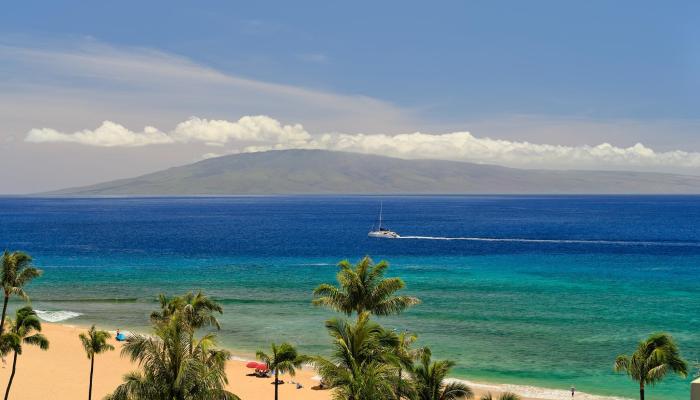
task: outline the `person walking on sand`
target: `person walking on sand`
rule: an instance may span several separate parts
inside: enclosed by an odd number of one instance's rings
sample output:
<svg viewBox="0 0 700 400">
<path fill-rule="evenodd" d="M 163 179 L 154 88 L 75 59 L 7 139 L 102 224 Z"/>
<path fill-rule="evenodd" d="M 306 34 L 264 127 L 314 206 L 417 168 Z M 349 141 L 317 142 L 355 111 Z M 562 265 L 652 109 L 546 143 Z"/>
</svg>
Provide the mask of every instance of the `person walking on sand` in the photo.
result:
<svg viewBox="0 0 700 400">
<path fill-rule="evenodd" d="M 571 388 L 571 396 L 573 400 L 575 393 L 575 388 L 573 385 Z"/>
</svg>

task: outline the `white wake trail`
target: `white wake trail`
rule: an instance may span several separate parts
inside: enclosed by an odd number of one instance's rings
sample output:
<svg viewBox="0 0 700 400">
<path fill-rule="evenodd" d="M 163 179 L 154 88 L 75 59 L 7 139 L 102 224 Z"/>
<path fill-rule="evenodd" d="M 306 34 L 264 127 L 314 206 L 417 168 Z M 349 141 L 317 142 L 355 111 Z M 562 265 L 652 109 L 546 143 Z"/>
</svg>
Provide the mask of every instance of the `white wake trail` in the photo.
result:
<svg viewBox="0 0 700 400">
<path fill-rule="evenodd" d="M 595 240 L 573 239 L 537 239 L 515 238 L 497 238 L 475 237 L 450 237 L 428 236 L 400 236 L 396 239 L 432 240 L 457 241 L 501 242 L 532 243 L 572 244 L 594 244 L 613 245 L 636 246 L 669 246 L 692 247 L 700 247 L 700 243 L 692 242 L 675 242 L 653 241 L 631 241 L 609 240 Z"/>
</svg>

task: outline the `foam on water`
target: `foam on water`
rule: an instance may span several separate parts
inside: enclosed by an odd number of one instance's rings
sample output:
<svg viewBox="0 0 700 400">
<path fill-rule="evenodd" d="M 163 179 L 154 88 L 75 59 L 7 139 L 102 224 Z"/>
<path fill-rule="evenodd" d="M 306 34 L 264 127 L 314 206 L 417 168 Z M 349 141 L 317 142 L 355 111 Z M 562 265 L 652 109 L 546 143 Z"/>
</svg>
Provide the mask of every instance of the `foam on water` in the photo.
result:
<svg viewBox="0 0 700 400">
<path fill-rule="evenodd" d="M 571 400 L 571 392 L 567 390 L 552 389 L 533 386 L 509 384 L 492 384 L 480 383 L 464 380 L 448 378 L 447 381 L 456 381 L 464 383 L 473 388 L 488 391 L 511 392 L 527 398 L 547 400 Z M 575 396 L 575 400 L 630 400 L 624 397 L 594 395 L 576 391 Z"/>
<path fill-rule="evenodd" d="M 35 310 L 39 318 L 45 321 L 50 322 L 59 322 L 63 321 L 83 315 L 84 314 L 76 312 L 68 311 L 53 311 Z"/>
</svg>

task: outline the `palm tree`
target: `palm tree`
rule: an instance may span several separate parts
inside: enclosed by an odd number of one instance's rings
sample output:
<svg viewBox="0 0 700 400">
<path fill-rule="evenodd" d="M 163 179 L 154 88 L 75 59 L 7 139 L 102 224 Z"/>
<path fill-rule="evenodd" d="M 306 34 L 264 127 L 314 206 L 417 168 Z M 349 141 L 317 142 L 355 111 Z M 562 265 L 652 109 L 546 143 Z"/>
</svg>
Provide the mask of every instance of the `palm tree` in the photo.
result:
<svg viewBox="0 0 700 400">
<path fill-rule="evenodd" d="M 177 311 L 182 311 L 185 322 L 189 324 L 192 328 L 197 329 L 207 326 L 212 326 L 220 330 L 220 324 L 214 313 L 224 314 L 221 306 L 214 300 L 205 295 L 201 291 L 196 294 L 189 292 L 181 296 L 177 296 L 169 298 L 162 294 L 159 297 L 159 302 L 162 310 L 151 313 L 151 318 L 152 322 L 157 323 L 166 320 Z"/>
<path fill-rule="evenodd" d="M 295 376 L 296 369 L 301 367 L 304 362 L 308 360 L 307 356 L 299 355 L 295 347 L 288 343 L 282 343 L 279 346 L 272 342 L 271 347 L 272 352 L 269 355 L 262 351 L 256 351 L 256 357 L 267 365 L 267 368 L 274 371 L 275 400 L 278 400 L 278 395 L 279 373 L 289 373 L 291 377 Z"/>
<path fill-rule="evenodd" d="M 79 336 L 87 356 L 91 363 L 90 370 L 89 385 L 88 400 L 91 400 L 94 368 L 95 355 L 114 350 L 114 346 L 106 342 L 111 336 L 107 331 L 97 330 L 93 324 L 87 333 L 80 333 Z"/>
<path fill-rule="evenodd" d="M 383 329 L 380 325 L 370 321 L 368 312 L 362 312 L 358 317 L 357 322 L 353 324 L 343 319 L 332 319 L 326 322 L 326 327 L 333 340 L 333 351 L 330 359 L 315 357 L 314 362 L 323 380 L 335 389 L 335 398 L 349 400 L 382 399 L 397 399 L 397 392 L 404 393 L 409 393 L 408 382 L 398 379 L 396 372 L 397 358 L 393 351 L 398 345 L 398 336 L 392 332 Z"/>
<path fill-rule="evenodd" d="M 0 321 L 0 336 L 4 331 L 4 325 L 9 298 L 14 294 L 26 300 L 28 297 L 23 287 L 34 278 L 41 276 L 42 271 L 32 266 L 32 257 L 23 252 L 16 251 L 11 253 L 6 250 L 3 254 L 2 259 L 2 271 L 0 271 L 0 281 L 4 294 L 4 300 L 2 314 Z"/>
<path fill-rule="evenodd" d="M 522 398 L 519 396 L 511 392 L 505 392 L 496 398 L 499 400 L 519 400 Z M 494 396 L 489 392 L 486 394 L 481 396 L 481 400 L 495 400 Z"/>
<path fill-rule="evenodd" d="M 473 398 L 473 393 L 470 387 L 463 383 L 455 381 L 446 382 L 446 378 L 450 370 L 456 364 L 452 361 L 447 360 L 437 361 L 431 361 L 431 351 L 426 348 L 421 354 L 419 363 L 413 368 L 412 378 L 416 387 L 417 395 L 417 400 L 445 400 L 468 399 Z"/>
<path fill-rule="evenodd" d="M 414 362 L 420 358 L 425 349 L 423 348 L 414 349 L 411 347 L 417 339 L 417 335 L 403 330 L 398 336 L 397 345 L 394 350 L 394 354 L 396 357 L 398 372 L 398 381 L 402 383 L 403 379 L 402 375 L 404 370 L 411 371 L 413 367 Z M 401 398 L 403 396 L 408 395 L 408 393 L 402 393 L 397 387 L 397 398 Z"/>
<path fill-rule="evenodd" d="M 164 323 L 177 312 L 180 312 L 183 321 L 188 327 L 189 336 L 191 343 L 194 339 L 194 332 L 198 329 L 208 326 L 212 326 L 219 330 L 220 324 L 214 313 L 223 314 L 223 309 L 217 302 L 205 295 L 200 291 L 196 295 L 191 292 L 184 294 L 186 295 L 169 298 L 162 294 L 159 295 L 160 311 L 156 311 L 151 314 L 151 321 L 155 324 Z"/>
<path fill-rule="evenodd" d="M 14 321 L 8 320 L 10 327 L 7 333 L 3 337 L 3 342 L 11 348 L 14 352 L 12 370 L 5 393 L 4 400 L 8 399 L 11 387 L 16 371 L 17 358 L 22 352 L 22 344 L 34 345 L 45 351 L 49 348 L 49 342 L 45 336 L 39 332 L 42 330 L 41 323 L 34 310 L 28 306 L 16 310 L 16 316 Z"/>
<path fill-rule="evenodd" d="M 228 382 L 225 372 L 225 362 L 231 356 L 229 352 L 215 348 L 215 337 L 212 333 L 198 340 L 191 340 L 189 334 L 191 326 L 183 320 L 182 312 L 178 311 L 169 316 L 167 320 L 157 324 L 155 328 L 154 336 L 132 335 L 126 341 L 122 349 L 122 356 L 127 356 L 141 367 L 143 371 L 135 371 L 125 375 L 124 380 L 107 399 L 115 400 L 239 400 L 238 397 L 224 389 Z"/>
<path fill-rule="evenodd" d="M 686 377 L 688 368 L 687 364 L 681 357 L 677 346 L 670 335 L 665 333 L 657 333 L 650 336 L 645 340 L 639 342 L 635 352 L 631 356 L 625 355 L 620 355 L 615 359 L 614 370 L 617 372 L 625 372 L 630 378 L 639 383 L 640 391 L 640 400 L 644 400 L 645 385 L 653 385 L 661 381 L 668 372 L 674 372 L 682 377 Z"/>
<path fill-rule="evenodd" d="M 398 314 L 411 306 L 421 303 L 418 298 L 407 296 L 397 296 L 393 294 L 404 288 L 405 284 L 400 278 L 383 278 L 389 265 L 385 260 L 375 265 L 368 255 L 354 266 L 346 260 L 339 263 L 340 270 L 337 275 L 338 287 L 328 284 L 321 284 L 314 291 L 315 299 L 311 302 L 315 305 L 322 305 L 350 316 L 354 311 L 359 315 L 366 310 L 375 315 L 385 315 Z"/>
</svg>

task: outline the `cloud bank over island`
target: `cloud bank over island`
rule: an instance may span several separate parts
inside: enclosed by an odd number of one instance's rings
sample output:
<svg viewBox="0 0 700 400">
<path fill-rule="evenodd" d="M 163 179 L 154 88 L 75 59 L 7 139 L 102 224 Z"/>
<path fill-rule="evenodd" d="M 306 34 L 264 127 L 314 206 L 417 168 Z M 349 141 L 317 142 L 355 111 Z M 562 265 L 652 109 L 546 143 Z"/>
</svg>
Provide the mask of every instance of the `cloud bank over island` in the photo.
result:
<svg viewBox="0 0 700 400">
<path fill-rule="evenodd" d="M 0 88 L 0 177 L 6 183 L 0 193 L 30 193 L 129 177 L 226 154 L 277 149 L 312 148 L 378 154 L 410 159 L 425 158 L 478 162 L 524 168 L 637 170 L 700 175 L 698 166 L 700 120 L 693 117 L 638 118 L 634 116 L 589 114 L 585 109 L 573 115 L 561 112 L 534 114 L 511 109 L 488 111 L 467 109 L 436 112 L 447 104 L 433 104 L 419 97 L 403 104 L 382 91 L 368 93 L 308 82 L 275 81 L 263 75 L 245 76 L 233 67 L 188 55 L 151 48 L 109 43 L 91 37 L 11 38 L 0 36 Z"/>
<path fill-rule="evenodd" d="M 172 131 L 165 133 L 154 127 L 148 125 L 140 132 L 131 131 L 122 125 L 111 121 L 104 121 L 100 126 L 93 130 L 87 129 L 71 133 L 63 133 L 51 128 L 31 129 L 24 140 L 31 143 L 64 142 L 75 143 L 89 146 L 110 147 L 136 147 L 150 145 L 197 142 L 201 142 L 211 146 L 222 146 L 228 143 L 253 142 L 259 142 L 280 145 L 304 144 L 309 142 L 313 137 L 300 125 L 283 125 L 275 119 L 265 116 L 245 116 L 234 122 L 223 120 L 210 120 L 192 117 L 178 124 Z"/>
<path fill-rule="evenodd" d="M 206 154 L 203 158 L 234 153 L 289 149 L 321 149 L 383 155 L 409 159 L 435 159 L 494 164 L 522 168 L 608 169 L 627 170 L 688 170 L 700 167 L 700 153 L 679 150 L 657 151 L 640 143 L 627 147 L 619 147 L 606 143 L 595 145 L 570 146 L 506 140 L 475 136 L 468 132 L 431 133 L 417 132 L 391 135 L 385 134 L 341 133 L 337 132 L 311 133 L 300 124 L 285 124 L 267 115 L 243 116 L 236 121 L 206 119 L 193 117 L 177 124 L 172 130 L 166 131 L 148 125 L 140 131 L 133 131 L 120 124 L 105 120 L 98 128 L 66 133 L 50 128 L 31 129 L 24 140 L 33 143 L 48 143 L 65 142 L 98 147 L 138 147 L 156 145 L 179 145 L 197 143 L 220 148 Z"/>
</svg>

